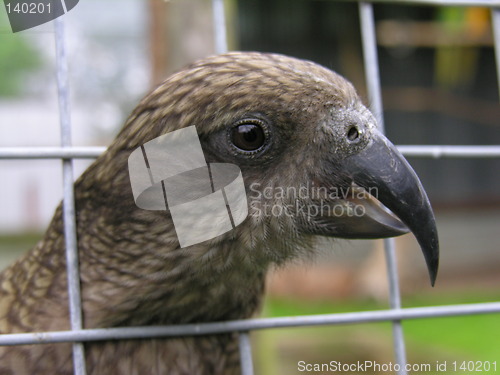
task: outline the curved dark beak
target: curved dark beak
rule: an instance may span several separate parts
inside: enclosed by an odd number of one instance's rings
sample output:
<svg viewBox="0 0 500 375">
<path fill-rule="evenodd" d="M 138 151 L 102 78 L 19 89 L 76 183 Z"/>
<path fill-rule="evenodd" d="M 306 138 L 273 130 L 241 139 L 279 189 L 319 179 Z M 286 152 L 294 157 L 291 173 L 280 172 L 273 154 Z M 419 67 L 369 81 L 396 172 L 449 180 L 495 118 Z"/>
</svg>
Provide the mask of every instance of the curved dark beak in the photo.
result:
<svg viewBox="0 0 500 375">
<path fill-rule="evenodd" d="M 439 260 L 439 247 L 437 230 L 434 215 L 426 193 L 416 174 L 409 164 L 397 149 L 378 131 L 374 131 L 372 140 L 361 152 L 347 157 L 342 164 L 342 172 L 351 179 L 357 185 L 363 188 L 394 213 L 415 236 L 424 254 L 432 285 L 434 285 L 437 275 Z M 383 209 L 377 210 L 381 222 L 387 223 L 385 232 L 379 237 L 384 237 L 391 232 L 387 227 L 393 227 L 394 236 L 405 232 L 404 228 L 399 227 L 383 217 Z M 352 233 L 351 238 L 357 237 Z"/>
</svg>

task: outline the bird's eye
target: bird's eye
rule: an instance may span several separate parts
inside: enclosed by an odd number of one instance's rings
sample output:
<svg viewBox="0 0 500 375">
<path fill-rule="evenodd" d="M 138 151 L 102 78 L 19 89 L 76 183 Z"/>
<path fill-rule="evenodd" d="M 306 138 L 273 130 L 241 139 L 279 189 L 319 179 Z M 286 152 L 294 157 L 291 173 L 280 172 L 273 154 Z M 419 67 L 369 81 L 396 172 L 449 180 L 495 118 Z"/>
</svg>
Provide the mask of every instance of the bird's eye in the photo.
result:
<svg viewBox="0 0 500 375">
<path fill-rule="evenodd" d="M 358 141 L 360 137 L 360 133 L 359 129 L 355 126 L 351 126 L 347 131 L 347 137 L 350 142 L 356 142 Z"/>
<path fill-rule="evenodd" d="M 254 119 L 250 120 L 243 120 L 239 122 L 232 128 L 231 139 L 232 143 L 239 149 L 245 151 L 250 152 L 259 150 L 266 142 L 266 133 L 264 130 L 262 121 Z"/>
</svg>

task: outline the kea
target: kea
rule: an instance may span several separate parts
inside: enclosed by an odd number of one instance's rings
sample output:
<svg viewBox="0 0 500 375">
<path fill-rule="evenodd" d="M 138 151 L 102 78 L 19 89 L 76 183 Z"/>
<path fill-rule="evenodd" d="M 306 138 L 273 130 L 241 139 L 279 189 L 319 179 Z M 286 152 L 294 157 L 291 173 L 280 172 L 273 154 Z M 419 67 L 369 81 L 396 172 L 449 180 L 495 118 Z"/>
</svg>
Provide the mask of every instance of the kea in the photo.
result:
<svg viewBox="0 0 500 375">
<path fill-rule="evenodd" d="M 78 251 L 84 328 L 168 325 L 222 321 L 250 318 L 258 313 L 263 297 L 267 270 L 297 259 L 311 259 L 318 250 L 315 244 L 318 236 L 353 239 L 385 238 L 412 232 L 418 240 L 434 284 L 438 266 L 438 239 L 434 216 L 427 196 L 417 176 L 403 156 L 378 130 L 375 117 L 363 104 L 352 84 L 335 72 L 312 62 L 276 54 L 234 52 L 203 59 L 170 76 L 140 102 L 108 149 L 74 183 Z M 245 220 L 231 230 L 202 242 L 185 247 L 180 246 L 170 210 L 148 210 L 139 208 L 134 200 L 127 162 L 132 152 L 154 138 L 195 125 L 206 163 L 231 163 L 240 168 L 247 196 L 248 214 Z M 70 329 L 62 209 L 59 205 L 43 238 L 29 253 L 1 273 L 0 280 L 0 333 L 58 331 Z M 85 344 L 87 374 L 240 375 L 237 332 L 202 336 L 90 342 Z M 0 347 L 0 374 L 72 374 L 72 347 L 70 343 Z"/>
</svg>

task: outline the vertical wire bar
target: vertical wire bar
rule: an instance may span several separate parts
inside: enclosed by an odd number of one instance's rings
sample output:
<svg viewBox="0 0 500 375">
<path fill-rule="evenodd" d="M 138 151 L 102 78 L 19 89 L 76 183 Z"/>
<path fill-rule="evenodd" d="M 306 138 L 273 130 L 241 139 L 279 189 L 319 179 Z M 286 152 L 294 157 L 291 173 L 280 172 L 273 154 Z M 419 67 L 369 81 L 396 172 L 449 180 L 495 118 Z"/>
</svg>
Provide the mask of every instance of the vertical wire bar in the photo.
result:
<svg viewBox="0 0 500 375">
<path fill-rule="evenodd" d="M 224 4 L 224 0 L 212 0 L 215 47 L 215 52 L 218 54 L 226 53 L 228 49 L 227 46 L 226 23 Z M 242 375 L 253 375 L 253 367 L 252 350 L 248 332 L 239 332 L 239 348 L 241 372 Z"/>
<path fill-rule="evenodd" d="M 227 44 L 226 25 L 224 4 L 224 0 L 212 0 L 212 5 L 214 28 L 215 52 L 218 54 L 226 53 L 228 49 Z"/>
<path fill-rule="evenodd" d="M 497 80 L 499 88 L 499 98 L 500 96 L 500 8 L 492 8 L 491 11 L 492 20 L 492 24 L 494 40 L 494 46 L 496 57 L 497 76 Z"/>
<path fill-rule="evenodd" d="M 384 239 L 385 256 L 389 286 L 389 294 L 390 308 L 398 311 L 402 307 L 401 303 L 397 265 L 397 260 L 395 248 L 395 238 Z M 407 361 L 404 334 L 401 320 L 395 320 L 392 322 L 393 342 L 396 361 L 400 365 L 399 375 L 407 375 L 405 368 Z"/>
<path fill-rule="evenodd" d="M 252 350 L 249 336 L 249 332 L 239 332 L 239 349 L 240 355 L 241 375 L 253 375 L 253 369 Z"/>
<path fill-rule="evenodd" d="M 378 122 L 379 129 L 383 133 L 385 133 L 385 129 L 381 91 L 380 75 L 377 55 L 374 19 L 373 11 L 373 7 L 371 3 L 360 2 L 359 7 L 361 30 L 364 61 L 364 65 L 368 97 L 371 109 Z"/>
<path fill-rule="evenodd" d="M 360 2 L 359 7 L 365 72 L 366 78 L 368 95 L 372 110 L 378 121 L 381 132 L 385 132 L 379 68 L 373 9 L 372 3 Z M 384 240 L 385 255 L 387 267 L 389 287 L 390 305 L 391 309 L 401 309 L 401 304 L 395 247 L 395 242 L 393 238 Z M 406 351 L 402 324 L 400 320 L 394 320 L 392 324 L 394 349 L 396 362 L 399 366 L 398 375 L 406 375 L 405 367 L 407 362 L 406 357 Z"/>
<path fill-rule="evenodd" d="M 73 184 L 73 173 L 72 158 L 62 160 L 63 174 L 63 215 L 66 255 L 68 285 L 69 307 L 71 330 L 78 330 L 82 328 L 82 318 L 79 271 L 76 232 L 76 223 Z M 68 74 L 67 58 L 65 49 L 64 28 L 63 19 L 60 17 L 54 21 L 55 33 L 57 78 L 59 110 L 60 114 L 61 147 L 71 147 L 71 123 L 70 118 Z M 83 343 L 73 343 L 73 363 L 75 375 L 86 375 L 84 347 Z"/>
</svg>

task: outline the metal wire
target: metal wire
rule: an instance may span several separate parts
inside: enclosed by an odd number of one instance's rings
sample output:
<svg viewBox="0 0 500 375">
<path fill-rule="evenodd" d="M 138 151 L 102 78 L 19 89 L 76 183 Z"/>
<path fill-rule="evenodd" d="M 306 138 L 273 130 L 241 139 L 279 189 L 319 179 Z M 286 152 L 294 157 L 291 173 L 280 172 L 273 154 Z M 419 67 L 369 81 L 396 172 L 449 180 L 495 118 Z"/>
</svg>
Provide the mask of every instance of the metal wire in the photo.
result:
<svg viewBox="0 0 500 375">
<path fill-rule="evenodd" d="M 212 0 L 212 6 L 214 26 L 215 50 L 217 54 L 221 54 L 227 52 L 228 48 L 227 45 L 226 22 L 225 12 L 224 5 L 224 0 Z"/>
<path fill-rule="evenodd" d="M 422 146 L 400 145 L 396 147 L 406 156 L 421 157 L 444 158 L 496 158 L 500 157 L 500 145 L 490 146 L 456 146 L 436 145 Z"/>
<path fill-rule="evenodd" d="M 252 351 L 250 339 L 248 331 L 239 333 L 239 348 L 240 352 L 241 374 L 244 375 L 253 375 L 253 366 Z"/>
<path fill-rule="evenodd" d="M 272 318 L 261 318 L 209 323 L 162 326 L 127 327 L 100 329 L 87 329 L 76 331 L 69 331 L 7 334 L 0 335 L 0 345 L 23 345 L 70 342 L 86 342 L 114 340 L 209 335 L 236 332 L 247 332 L 256 330 L 314 326 L 358 324 L 382 322 L 397 320 L 424 319 L 471 315 L 496 314 L 500 313 L 500 302 L 492 302 L 488 303 L 481 303 L 458 305 L 422 307 L 358 312 Z"/>
<path fill-rule="evenodd" d="M 413 157 L 436 158 L 495 158 L 500 157 L 500 145 L 488 146 L 469 146 L 439 145 L 397 145 L 398 150 L 404 155 Z M 96 158 L 107 149 L 103 147 L 3 147 L 0 150 L 0 159 L 58 159 L 62 158 L 81 159 L 91 159 Z"/>
<path fill-rule="evenodd" d="M 373 7 L 372 3 L 360 2 L 359 7 L 364 63 L 368 95 L 371 105 L 371 109 L 377 119 L 380 130 L 383 134 L 385 130 L 384 122 L 379 67 L 378 60 Z M 389 293 L 390 307 L 396 311 L 401 308 L 401 302 L 397 269 L 397 262 L 395 250 L 395 243 L 394 239 L 384 239 L 384 247 L 389 286 Z M 393 342 L 396 362 L 399 366 L 398 375 L 406 375 L 405 369 L 407 361 L 403 328 L 400 320 L 396 320 L 392 321 Z"/>
<path fill-rule="evenodd" d="M 386 3 L 398 5 L 410 5 L 433 6 L 450 6 L 473 7 L 500 7 L 500 0 L 370 0 L 370 3 Z M 333 1 L 356 2 L 360 2 L 364 0 L 331 0 Z"/>
<path fill-rule="evenodd" d="M 499 100 L 500 98 L 500 7 L 498 8 L 492 8 L 491 11 L 492 23 L 492 27 L 494 39 L 494 46 L 496 57 L 497 77 L 497 81 L 499 89 Z"/>
<path fill-rule="evenodd" d="M 63 206 L 71 331 L 5 334 L 0 335 L 0 345 L 18 345 L 68 342 L 73 343 L 74 372 L 78 375 L 85 375 L 85 367 L 83 343 L 93 341 L 186 336 L 239 332 L 239 348 L 243 375 L 253 375 L 253 367 L 249 332 L 255 330 L 291 327 L 355 324 L 389 321 L 393 322 L 393 335 L 396 361 L 405 369 L 406 357 L 401 321 L 405 320 L 481 314 L 500 313 L 500 303 L 482 303 L 466 305 L 436 306 L 417 308 L 402 308 L 400 295 L 393 239 L 385 240 L 385 244 L 390 294 L 390 310 L 293 317 L 243 320 L 211 323 L 168 326 L 129 327 L 106 329 L 82 329 L 81 299 L 79 283 L 77 241 L 75 220 L 72 159 L 96 158 L 104 151 L 105 147 L 71 147 L 71 129 L 67 66 L 67 59 L 64 46 L 64 27 L 62 19 L 58 18 L 55 23 L 58 92 L 61 128 L 61 147 L 17 147 L 0 149 L 0 159 L 63 159 Z M 500 93 L 500 0 L 375 0 L 359 4 L 367 86 L 372 108 L 382 131 L 384 127 L 382 102 L 376 44 L 372 3 L 387 3 L 407 5 L 460 6 L 482 6 L 491 7 L 499 89 Z M 399 149 L 405 156 L 438 158 L 475 157 L 487 158 L 500 156 L 500 145 L 487 146 L 401 145 Z M 227 40 L 223 0 L 212 0 L 214 25 L 215 49 L 217 53 L 227 52 Z"/>
<path fill-rule="evenodd" d="M 63 175 L 63 218 L 66 253 L 68 288 L 69 307 L 71 330 L 82 330 L 82 319 L 80 285 L 77 244 L 75 208 L 73 184 L 73 172 L 72 159 L 62 159 Z M 58 97 L 60 117 L 61 143 L 62 148 L 71 146 L 71 127 L 69 97 L 67 58 L 65 49 L 64 28 L 63 18 L 57 18 L 55 21 L 55 33 L 56 55 Z M 83 343 L 74 342 L 73 347 L 73 363 L 75 375 L 86 375 L 85 362 L 85 357 Z"/>
<path fill-rule="evenodd" d="M 103 147 L 27 147 L 4 147 L 0 149 L 0 159 L 76 159 L 89 159 L 96 158 L 107 149 Z"/>
</svg>

